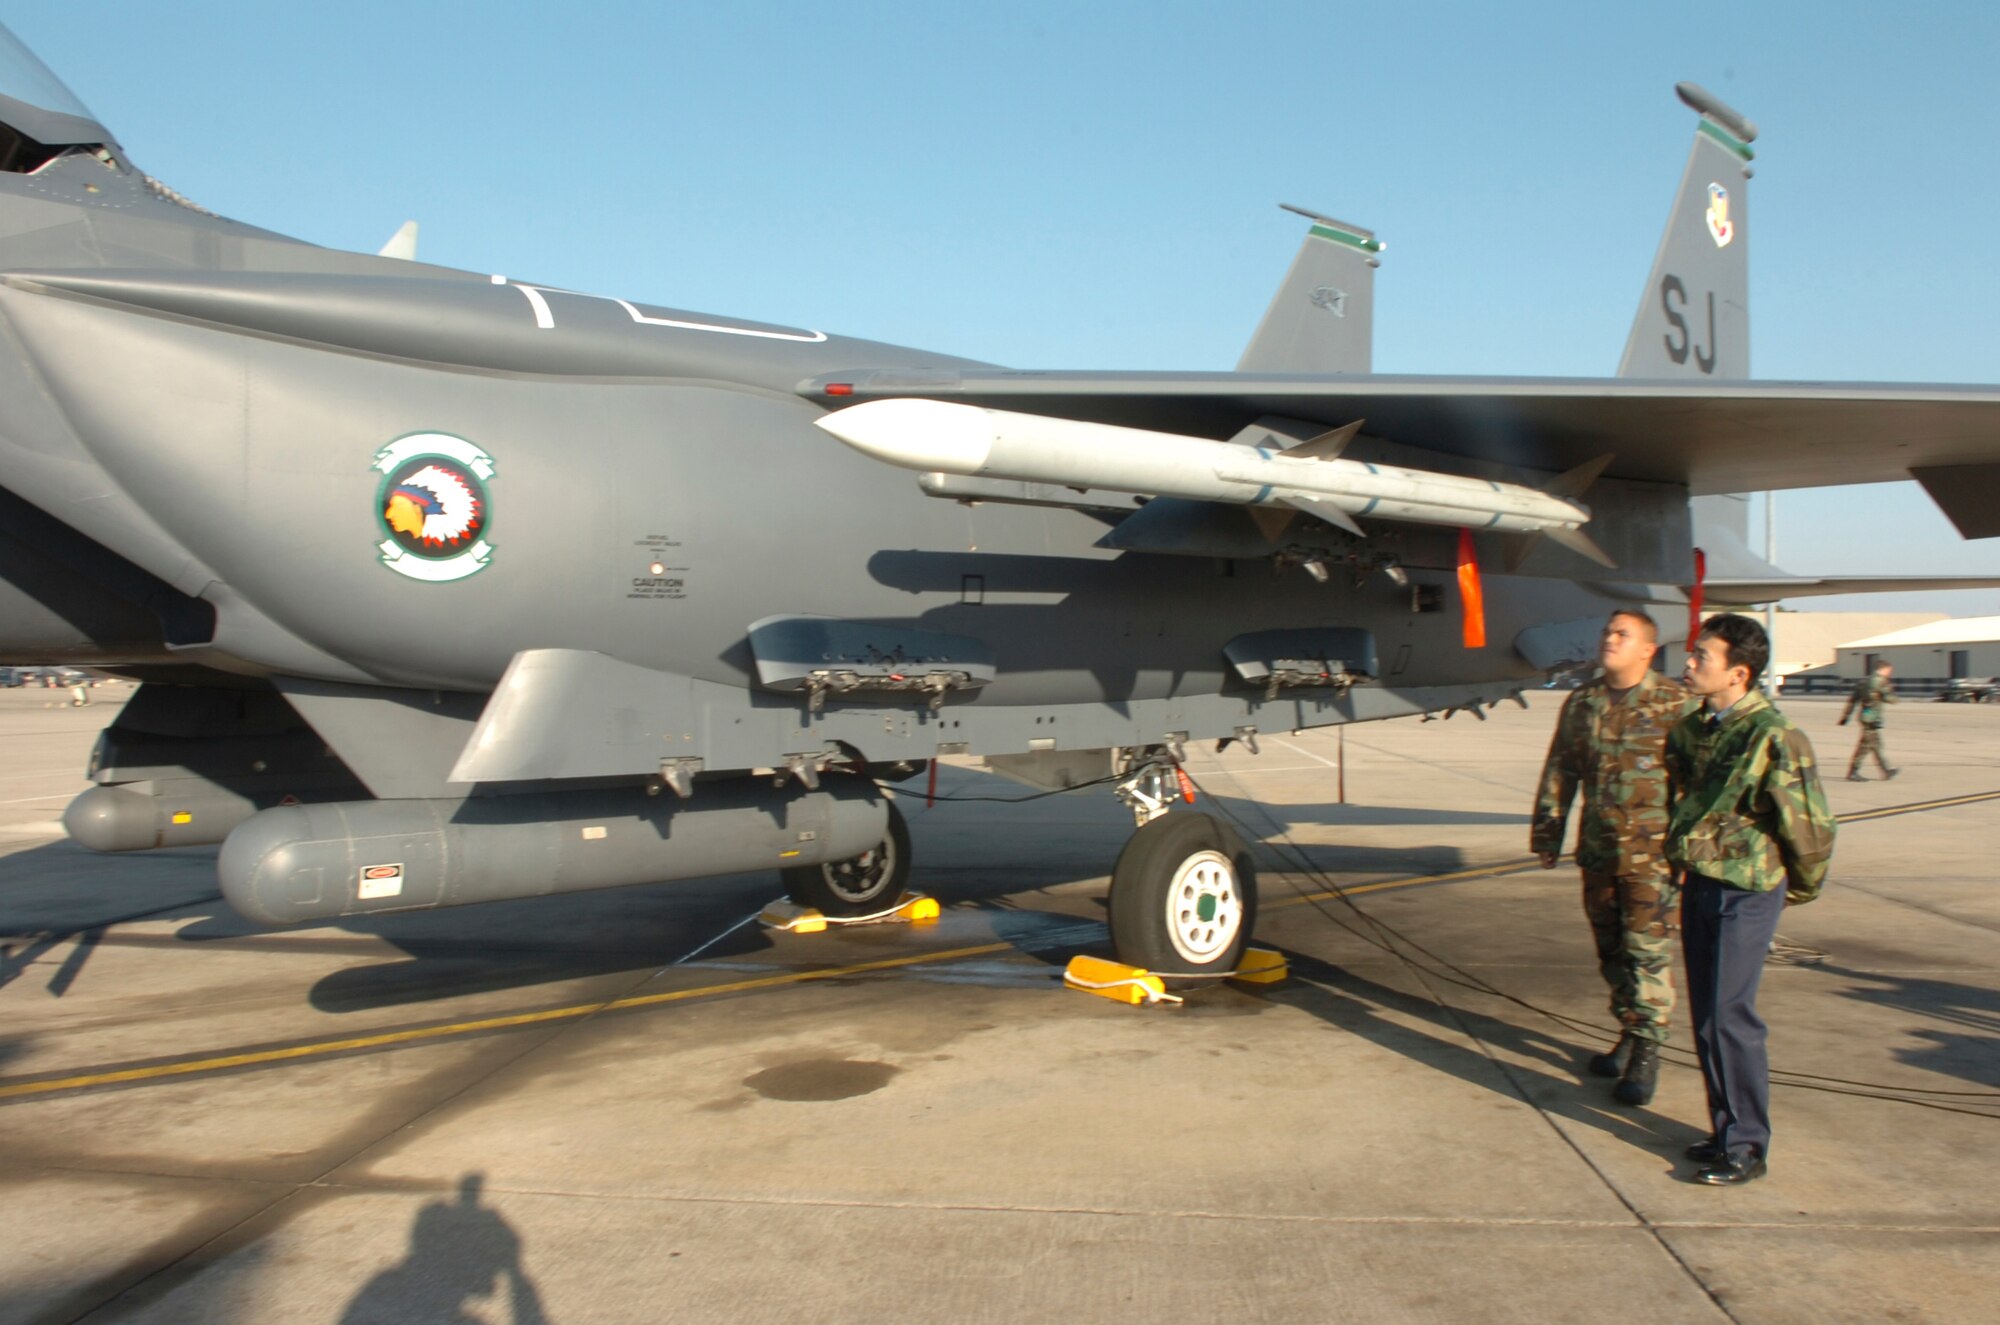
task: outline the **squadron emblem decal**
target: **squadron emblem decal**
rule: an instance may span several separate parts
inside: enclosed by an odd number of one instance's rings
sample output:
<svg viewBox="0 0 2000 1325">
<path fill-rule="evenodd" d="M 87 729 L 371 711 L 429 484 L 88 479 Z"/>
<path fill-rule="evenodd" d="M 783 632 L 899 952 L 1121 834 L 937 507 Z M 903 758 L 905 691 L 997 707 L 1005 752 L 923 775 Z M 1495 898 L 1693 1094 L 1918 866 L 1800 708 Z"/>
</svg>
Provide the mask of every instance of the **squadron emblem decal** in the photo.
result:
<svg viewBox="0 0 2000 1325">
<path fill-rule="evenodd" d="M 418 432 L 398 439 L 376 454 L 372 468 L 383 475 L 376 502 L 377 519 L 386 537 L 377 547 L 384 565 L 404 576 L 432 583 L 460 580 L 484 568 L 493 552 L 485 536 L 492 520 L 486 483 L 494 474 L 493 458 L 472 443 L 448 434 Z"/>
<path fill-rule="evenodd" d="M 1727 246 L 1733 238 L 1734 227 L 1729 215 L 1729 199 L 1727 189 L 1720 185 L 1712 182 L 1708 185 L 1709 204 L 1706 213 L 1707 226 L 1718 249 Z"/>
<path fill-rule="evenodd" d="M 1337 288 L 1328 286 L 1320 286 L 1313 290 L 1309 296 L 1311 303 L 1331 313 L 1337 317 L 1345 317 L 1346 292 Z"/>
</svg>

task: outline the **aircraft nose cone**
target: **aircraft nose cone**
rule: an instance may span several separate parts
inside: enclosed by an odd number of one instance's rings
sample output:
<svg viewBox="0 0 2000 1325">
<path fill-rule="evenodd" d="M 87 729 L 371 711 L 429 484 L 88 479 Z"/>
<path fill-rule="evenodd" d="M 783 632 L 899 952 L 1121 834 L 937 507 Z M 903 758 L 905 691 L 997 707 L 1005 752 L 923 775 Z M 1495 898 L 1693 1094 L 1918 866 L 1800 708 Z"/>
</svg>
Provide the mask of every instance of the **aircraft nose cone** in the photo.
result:
<svg viewBox="0 0 2000 1325">
<path fill-rule="evenodd" d="M 922 399 L 897 399 L 866 402 L 835 411 L 815 420 L 817 426 L 861 452 L 904 468 L 974 474 L 988 461 L 996 430 L 986 411 L 976 407 Z"/>
</svg>

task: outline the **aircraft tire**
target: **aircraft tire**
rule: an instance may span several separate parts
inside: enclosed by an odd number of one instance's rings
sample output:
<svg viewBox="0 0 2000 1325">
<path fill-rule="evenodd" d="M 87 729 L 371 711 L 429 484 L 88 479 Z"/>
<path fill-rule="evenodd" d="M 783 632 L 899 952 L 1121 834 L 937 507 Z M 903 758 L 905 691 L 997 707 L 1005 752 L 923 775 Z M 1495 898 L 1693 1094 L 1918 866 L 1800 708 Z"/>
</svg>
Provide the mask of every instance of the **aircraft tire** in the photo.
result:
<svg viewBox="0 0 2000 1325">
<path fill-rule="evenodd" d="M 1176 975 L 1218 975 L 1237 969 L 1255 926 L 1257 897 L 1254 865 L 1247 847 L 1231 828 L 1206 814 L 1176 811 L 1142 826 L 1129 840 L 1114 867 L 1109 898 L 1111 935 L 1118 960 L 1171 978 Z"/>
<path fill-rule="evenodd" d="M 847 918 L 871 915 L 890 909 L 906 889 L 911 868 L 910 840 L 906 822 L 894 801 L 887 802 L 887 834 L 879 847 L 847 860 L 780 870 L 787 897 L 800 905 L 810 907 L 830 917 Z"/>
</svg>

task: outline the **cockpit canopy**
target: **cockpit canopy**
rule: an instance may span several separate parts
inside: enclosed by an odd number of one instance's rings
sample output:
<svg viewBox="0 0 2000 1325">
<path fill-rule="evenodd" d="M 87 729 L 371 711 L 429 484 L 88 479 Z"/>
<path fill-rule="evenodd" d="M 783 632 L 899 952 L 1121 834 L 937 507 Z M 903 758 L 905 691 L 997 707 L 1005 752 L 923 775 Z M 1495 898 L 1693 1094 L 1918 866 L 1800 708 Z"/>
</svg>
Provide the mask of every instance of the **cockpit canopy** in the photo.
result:
<svg viewBox="0 0 2000 1325">
<path fill-rule="evenodd" d="M 110 134 L 67 86 L 4 26 L 0 24 L 0 171 L 28 174 L 56 157 L 77 149 L 116 146 Z"/>
</svg>

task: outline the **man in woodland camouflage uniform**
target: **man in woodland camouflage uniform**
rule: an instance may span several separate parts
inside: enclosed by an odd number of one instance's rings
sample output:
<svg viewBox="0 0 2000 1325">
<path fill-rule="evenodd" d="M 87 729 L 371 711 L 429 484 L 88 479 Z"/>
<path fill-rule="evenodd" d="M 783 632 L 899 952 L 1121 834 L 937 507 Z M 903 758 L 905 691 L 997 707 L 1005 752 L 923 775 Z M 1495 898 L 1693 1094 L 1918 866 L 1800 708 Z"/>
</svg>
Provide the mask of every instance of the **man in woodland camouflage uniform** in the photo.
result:
<svg viewBox="0 0 2000 1325">
<path fill-rule="evenodd" d="M 1651 670 L 1659 639 L 1656 623 L 1642 611 L 1622 610 L 1612 613 L 1600 637 L 1601 675 L 1578 687 L 1563 705 L 1543 770 L 1529 843 L 1545 868 L 1554 868 L 1561 852 L 1570 804 L 1579 787 L 1582 791 L 1576 859 L 1582 874 L 1584 907 L 1621 1035 L 1616 1047 L 1589 1060 L 1592 1074 L 1620 1078 L 1614 1092 L 1619 1101 L 1637 1105 L 1651 1102 L 1674 1001 L 1670 937 L 1678 906 L 1678 889 L 1664 853 L 1669 793 L 1663 759 L 1666 732 L 1696 704 L 1684 686 Z"/>
<path fill-rule="evenodd" d="M 1860 770 L 1867 755 L 1872 753 L 1885 780 L 1893 779 L 1900 770 L 1887 764 L 1881 738 L 1885 718 L 1884 705 L 1895 702 L 1891 679 L 1893 666 L 1882 661 L 1856 687 L 1849 697 L 1838 725 L 1846 725 L 1851 715 L 1857 717 L 1861 728 L 1861 734 L 1850 761 L 1848 780 L 1863 781 Z"/>
<path fill-rule="evenodd" d="M 1755 620 L 1725 614 L 1706 621 L 1690 650 L 1684 676 L 1704 706 L 1675 725 L 1667 741 L 1667 762 L 1673 800 L 1666 855 L 1683 873 L 1685 895 L 1683 941 L 1691 1018 L 1706 1089 L 1711 1136 L 1686 1150 L 1702 1166 L 1695 1180 L 1712 1185 L 1737 1185 L 1763 1175 L 1771 1137 L 1766 1026 L 1757 1016 L 1754 998 L 1782 909 L 1814 900 L 1823 886 L 1836 834 L 1808 739 L 1754 687 L 1769 658 L 1768 638 Z"/>
</svg>

